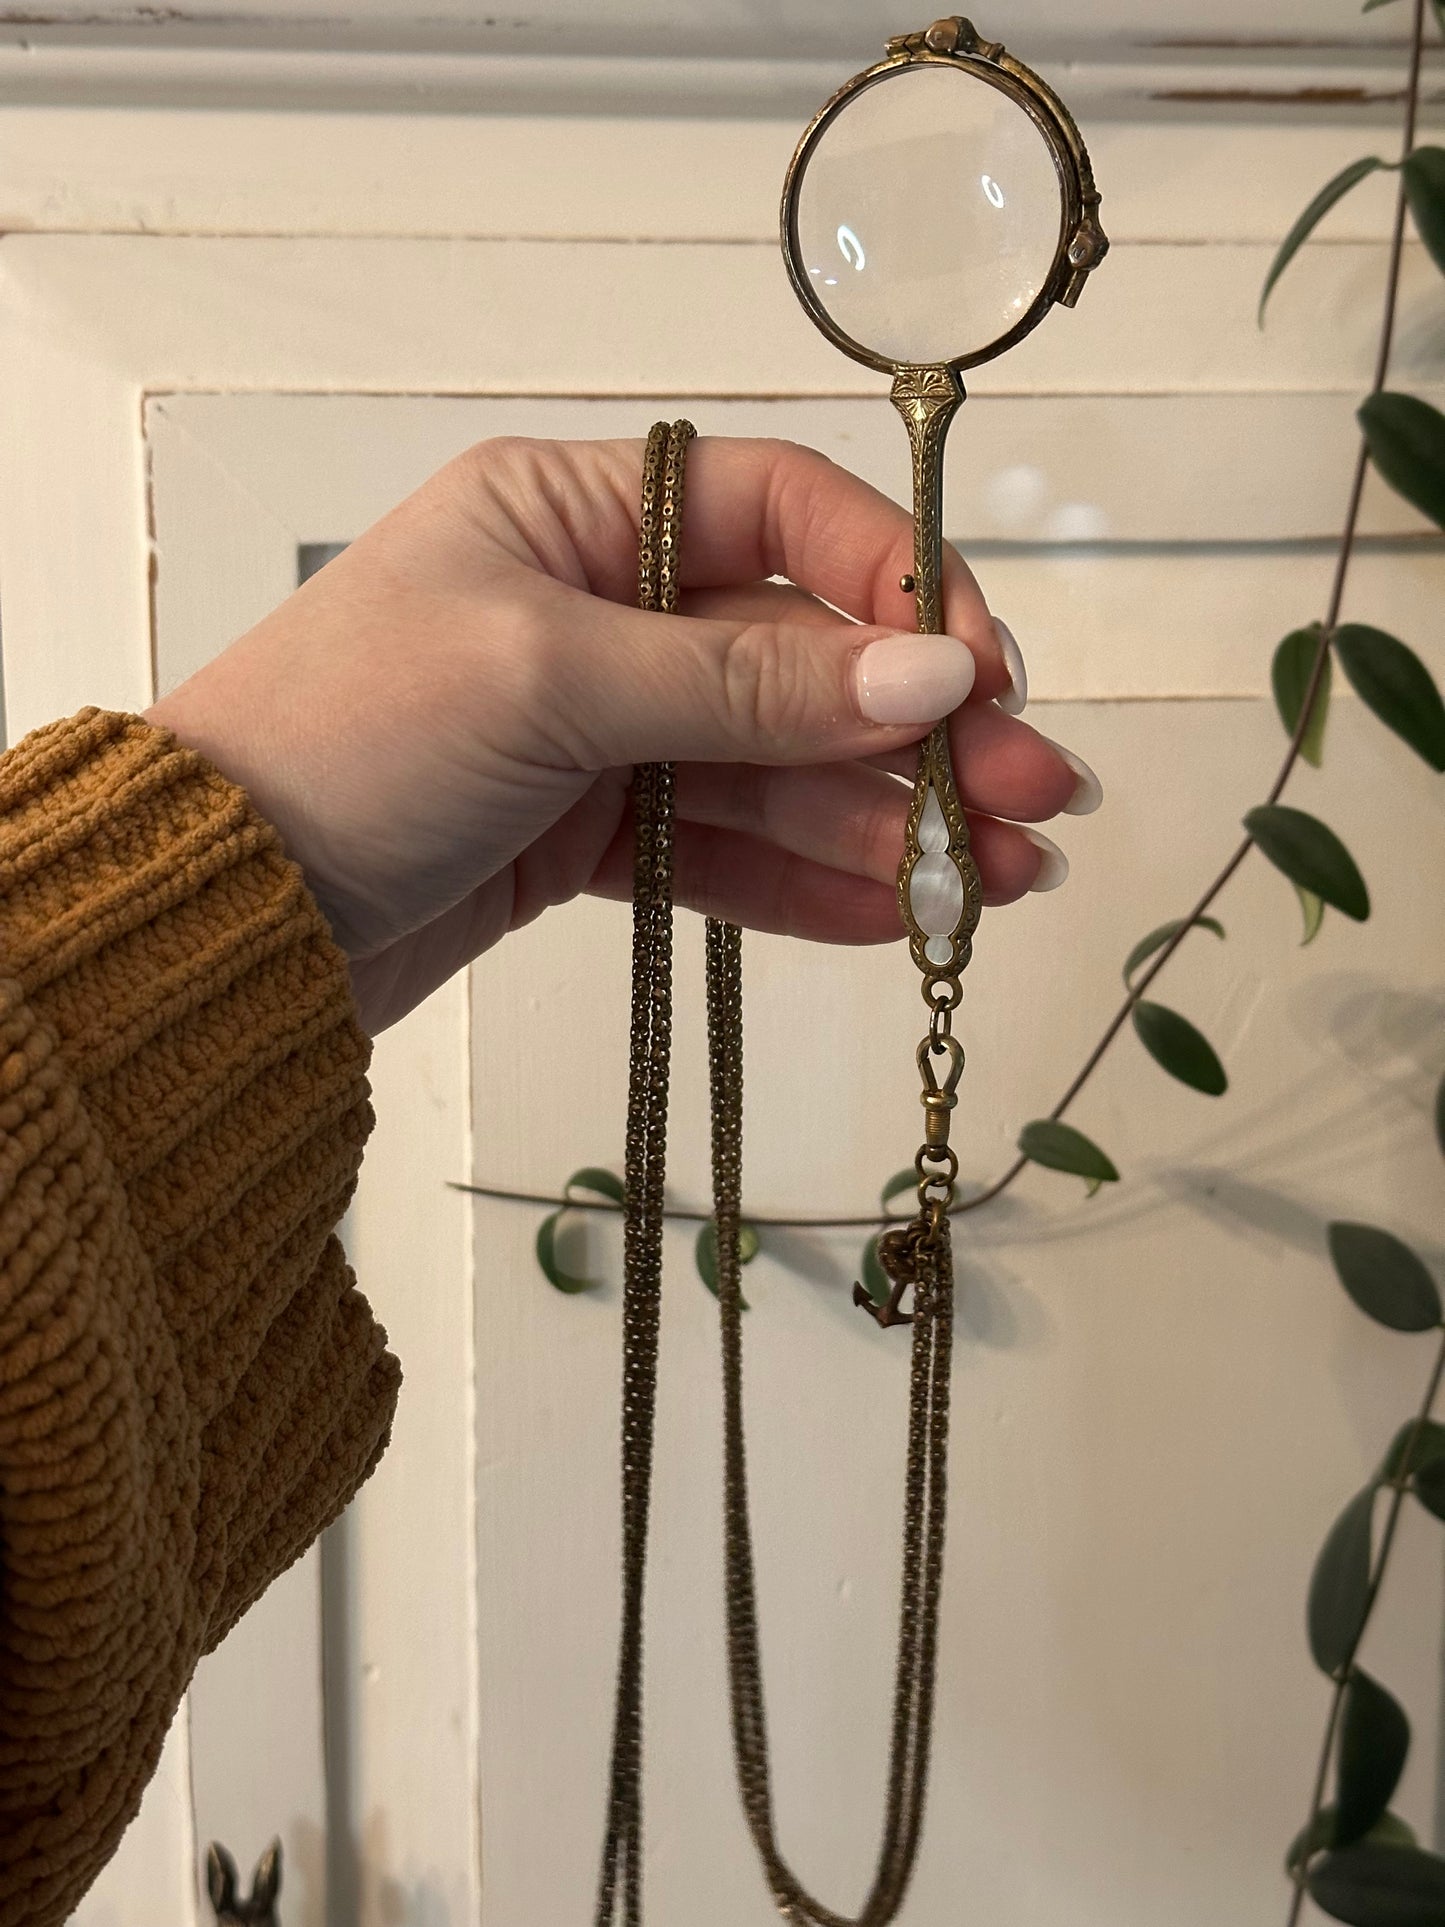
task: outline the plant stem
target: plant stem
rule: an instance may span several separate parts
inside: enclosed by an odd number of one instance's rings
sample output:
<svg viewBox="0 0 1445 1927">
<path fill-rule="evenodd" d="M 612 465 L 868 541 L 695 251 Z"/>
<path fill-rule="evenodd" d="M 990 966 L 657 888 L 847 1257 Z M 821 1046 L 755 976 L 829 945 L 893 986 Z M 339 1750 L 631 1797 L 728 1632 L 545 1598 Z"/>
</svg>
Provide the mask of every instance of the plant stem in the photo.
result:
<svg viewBox="0 0 1445 1927">
<path fill-rule="evenodd" d="M 1297 723 L 1265 802 L 1277 803 L 1297 763 L 1317 700 L 1334 630 L 1338 624 L 1355 543 L 1368 462 L 1368 447 L 1361 435 L 1325 618 Z M 1424 0 L 1415 0 L 1409 73 L 1406 88 L 1401 162 L 1384 300 L 1371 395 L 1379 393 L 1386 383 L 1394 337 L 1407 207 L 1403 165 L 1415 144 L 1424 33 Z M 1183 922 L 1135 984 L 1049 1116 L 1060 1119 L 1089 1080 L 1145 992 L 1224 889 L 1253 847 L 1253 838 L 1244 837 Z M 959 1210 L 976 1209 L 1009 1188 L 1030 1161 L 1020 1155 L 997 1181 L 958 1205 Z"/>
<path fill-rule="evenodd" d="M 1425 1426 L 1428 1422 L 1445 1372 L 1445 1334 L 1442 1335 L 1430 1378 L 1399 1468 L 1391 1481 L 1392 1493 L 1378 1551 L 1373 1562 L 1361 1624 L 1335 1682 L 1319 1758 L 1304 1839 L 1309 1843 L 1324 1805 L 1329 1766 L 1344 1699 L 1355 1665 L 1355 1661 L 1383 1582 L 1413 1462 Z M 1307 1848 L 1301 1855 L 1294 1872 L 1292 1897 L 1286 1927 L 1297 1927 L 1305 1896 L 1310 1853 Z"/>
<path fill-rule="evenodd" d="M 1445 1341 L 1442 1337 L 1429 1383 L 1406 1450 L 1403 1466 L 1398 1470 L 1378 1554 L 1371 1574 L 1361 1626 L 1334 1687 L 1322 1741 L 1304 1839 L 1306 1844 L 1295 1869 L 1287 1927 L 1297 1927 L 1307 1891 L 1309 1845 L 1323 1805 L 1335 1739 L 1354 1662 L 1382 1584 L 1404 1497 L 1406 1479 L 1422 1432 L 1432 1410 L 1445 1368 Z M 1393 342 L 1407 210 L 1404 167 L 1415 143 L 1424 37 L 1425 0 L 1414 0 L 1409 73 L 1406 89 L 1401 158 L 1382 319 L 1372 392 L 1379 393 L 1385 385 Z M 1328 611 L 1302 707 L 1301 718 L 1269 800 L 1276 801 L 1294 767 L 1320 684 L 1333 632 L 1339 619 L 1367 470 L 1368 450 L 1362 435 L 1354 471 L 1344 531 L 1338 555 Z"/>
<path fill-rule="evenodd" d="M 620 1214 L 623 1207 L 613 1202 L 596 1199 L 579 1199 L 477 1184 L 447 1181 L 450 1189 L 503 1201 L 584 1211 Z M 853 1217 L 791 1217 L 743 1213 L 746 1222 L 754 1227 L 814 1229 L 873 1228 L 890 1221 L 890 1214 L 880 1209 L 869 1215 Z M 713 1211 L 668 1206 L 663 1213 L 665 1219 L 699 1223 L 712 1221 Z M 906 1223 L 906 1216 L 898 1216 L 897 1223 Z"/>
</svg>

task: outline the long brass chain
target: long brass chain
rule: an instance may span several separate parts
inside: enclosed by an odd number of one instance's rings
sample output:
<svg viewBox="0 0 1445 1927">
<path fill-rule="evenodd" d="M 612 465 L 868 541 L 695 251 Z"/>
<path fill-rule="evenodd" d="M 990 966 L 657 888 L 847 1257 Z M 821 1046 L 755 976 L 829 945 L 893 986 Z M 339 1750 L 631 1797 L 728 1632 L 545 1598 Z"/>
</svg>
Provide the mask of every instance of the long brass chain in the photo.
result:
<svg viewBox="0 0 1445 1927">
<path fill-rule="evenodd" d="M 872 1888 L 856 1916 L 833 1911 L 808 1893 L 783 1859 L 775 1839 L 749 1510 L 744 1419 L 739 1235 L 743 1089 L 740 931 L 713 918 L 705 924 L 714 1203 L 724 1402 L 726 1611 L 732 1727 L 742 1803 L 779 1915 L 807 1927 L 884 1927 L 898 1915 L 915 1863 L 926 1793 L 934 1701 L 945 1522 L 953 1285 L 948 1213 L 957 1165 L 947 1145 L 946 1119 L 962 1059 L 949 1022 L 959 987 L 931 996 L 932 1022 L 919 1052 L 929 1135 L 918 1155 L 920 1209 L 917 1218 L 883 1238 L 879 1254 L 895 1288 L 880 1323 L 907 1322 L 899 1301 L 912 1287 L 912 1335 L 899 1628 L 884 1823 Z M 671 765 L 649 765 L 636 771 L 632 1024 L 625 1183 L 622 1435 L 623 1613 L 607 1822 L 595 1927 L 613 1927 L 620 1901 L 623 1927 L 642 1927 L 642 1613 L 656 1387 L 666 1115 L 671 1026 L 671 878 L 673 778 Z M 694 430 L 681 422 L 653 427 L 645 456 L 640 551 L 640 607 L 675 608 L 685 454 Z M 924 1060 L 946 1053 L 950 1072 L 940 1091 Z"/>
<path fill-rule="evenodd" d="M 671 1024 L 673 765 L 639 765 L 634 777 L 635 851 L 630 1061 L 624 1173 L 625 1190 L 621 1455 L 623 1602 L 605 1840 L 595 1916 L 596 1927 L 613 1927 L 620 1898 L 624 1927 L 640 1927 L 642 1916 L 642 1790 L 643 1604 L 656 1394 Z M 639 607 L 675 611 L 686 450 L 695 432 L 690 423 L 654 426 L 645 453 L 639 552 Z"/>
</svg>

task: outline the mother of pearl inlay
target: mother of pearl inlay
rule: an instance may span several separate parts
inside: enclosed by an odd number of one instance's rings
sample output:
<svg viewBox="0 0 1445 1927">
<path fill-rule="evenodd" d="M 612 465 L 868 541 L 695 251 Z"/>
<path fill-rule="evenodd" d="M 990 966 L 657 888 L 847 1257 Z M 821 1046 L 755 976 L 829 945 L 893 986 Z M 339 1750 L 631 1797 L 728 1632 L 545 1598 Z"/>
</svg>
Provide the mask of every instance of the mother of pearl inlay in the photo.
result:
<svg viewBox="0 0 1445 1927">
<path fill-rule="evenodd" d="M 918 829 L 918 842 L 922 853 L 913 868 L 908 885 L 909 908 L 914 922 L 929 940 L 924 951 L 929 962 L 942 965 L 950 961 L 954 949 L 950 940 L 963 915 L 965 896 L 963 876 L 949 851 L 949 830 L 934 785 L 929 785 Z"/>
</svg>

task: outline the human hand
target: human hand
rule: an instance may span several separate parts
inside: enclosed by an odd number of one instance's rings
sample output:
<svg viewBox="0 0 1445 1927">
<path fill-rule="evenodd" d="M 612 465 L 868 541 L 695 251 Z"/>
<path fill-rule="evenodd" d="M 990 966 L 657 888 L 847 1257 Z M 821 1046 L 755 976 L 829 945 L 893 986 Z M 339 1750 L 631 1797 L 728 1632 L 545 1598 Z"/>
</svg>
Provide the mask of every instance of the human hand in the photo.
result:
<svg viewBox="0 0 1445 1927">
<path fill-rule="evenodd" d="M 895 892 L 917 740 L 944 714 L 988 904 L 1061 882 L 1068 865 L 1052 843 L 1018 825 L 1098 805 L 1094 775 L 991 699 L 1022 708 L 1023 663 L 959 556 L 944 549 L 944 638 L 912 635 L 913 600 L 898 585 L 912 561 L 911 521 L 896 505 L 821 456 L 786 442 L 700 438 L 689 455 L 683 528 L 682 613 L 671 617 L 634 608 L 642 442 L 485 441 L 454 460 L 229 648 L 145 713 L 245 788 L 298 863 L 348 959 L 364 1027 L 379 1032 L 502 936 L 581 892 L 621 898 L 631 893 L 629 780 L 635 762 L 677 761 L 676 900 L 749 927 L 835 942 L 878 942 L 901 935 Z"/>
</svg>

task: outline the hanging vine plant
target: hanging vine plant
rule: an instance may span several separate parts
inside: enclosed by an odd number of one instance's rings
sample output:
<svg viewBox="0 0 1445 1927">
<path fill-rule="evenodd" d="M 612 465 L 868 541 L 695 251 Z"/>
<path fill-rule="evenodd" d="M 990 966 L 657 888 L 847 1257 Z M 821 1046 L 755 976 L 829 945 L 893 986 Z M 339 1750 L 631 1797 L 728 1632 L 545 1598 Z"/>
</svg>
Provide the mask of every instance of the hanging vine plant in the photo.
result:
<svg viewBox="0 0 1445 1927">
<path fill-rule="evenodd" d="M 1363 703 L 1400 742 L 1436 772 L 1445 772 L 1445 704 L 1427 667 L 1407 642 L 1371 624 L 1340 621 L 1369 469 L 1445 531 L 1445 415 L 1421 398 L 1388 387 L 1406 233 L 1410 224 L 1445 275 L 1445 147 L 1415 142 L 1428 11 L 1445 35 L 1445 0 L 1408 0 L 1412 15 L 1400 158 L 1360 157 L 1322 187 L 1286 235 L 1265 278 L 1258 309 L 1261 327 L 1274 290 L 1323 217 L 1368 177 L 1394 172 L 1397 186 L 1373 382 L 1357 412 L 1360 435 L 1325 613 L 1284 637 L 1272 654 L 1270 680 L 1287 747 L 1262 801 L 1244 815 L 1242 837 L 1190 909 L 1139 939 L 1122 963 L 1125 996 L 1050 1113 L 1022 1126 L 1014 1159 L 997 1178 L 954 1205 L 957 1213 L 981 1209 L 1006 1191 L 1031 1164 L 1084 1179 L 1090 1196 L 1121 1177 L 1111 1157 L 1066 1116 L 1126 1026 L 1163 1071 L 1203 1096 L 1224 1097 L 1228 1076 L 1210 1041 L 1187 1016 L 1147 994 L 1194 931 L 1227 934 L 1213 909 L 1244 861 L 1256 850 L 1295 888 L 1303 918 L 1303 943 L 1313 943 L 1330 911 L 1362 923 L 1371 913 L 1368 886 L 1347 846 L 1326 822 L 1281 800 L 1299 761 L 1322 765 L 1335 663 Z M 1411 1744 L 1409 1717 L 1386 1687 L 1358 1665 L 1357 1655 L 1379 1598 L 1406 1498 L 1445 1522 L 1445 1426 L 1431 1416 L 1445 1371 L 1445 1306 L 1424 1261 L 1388 1229 L 1338 1221 L 1327 1228 L 1328 1253 L 1341 1284 L 1361 1313 L 1396 1333 L 1436 1334 L 1435 1355 L 1416 1412 L 1399 1426 L 1371 1480 L 1347 1502 L 1325 1537 L 1308 1590 L 1306 1625 L 1310 1653 L 1333 1688 L 1305 1822 L 1284 1855 L 1290 1890 L 1286 1927 L 1296 1927 L 1307 1894 L 1330 1916 L 1358 1927 L 1445 1927 L 1445 1858 L 1420 1848 L 1410 1827 L 1389 1808 Z M 538 1263 L 547 1281 L 565 1294 L 589 1292 L 602 1281 L 568 1274 L 559 1255 L 558 1238 L 569 1212 L 621 1212 L 623 1181 L 611 1170 L 592 1167 L 574 1173 L 558 1195 L 459 1183 L 456 1190 L 549 1208 L 535 1238 Z M 869 1231 L 859 1259 L 860 1293 L 882 1304 L 892 1288 L 877 1255 L 894 1200 L 917 1187 L 911 1166 L 883 1185 L 878 1209 L 855 1217 L 754 1217 L 742 1228 L 743 1261 L 753 1258 L 768 1227 Z M 694 1258 L 702 1282 L 716 1291 L 716 1252 L 708 1213 L 675 1208 L 666 1215 L 699 1224 Z M 1435 1102 L 1435 1136 L 1445 1157 L 1445 1085 L 1442 1079 Z M 1402 0 L 1366 0 L 1366 13 Z"/>
</svg>

